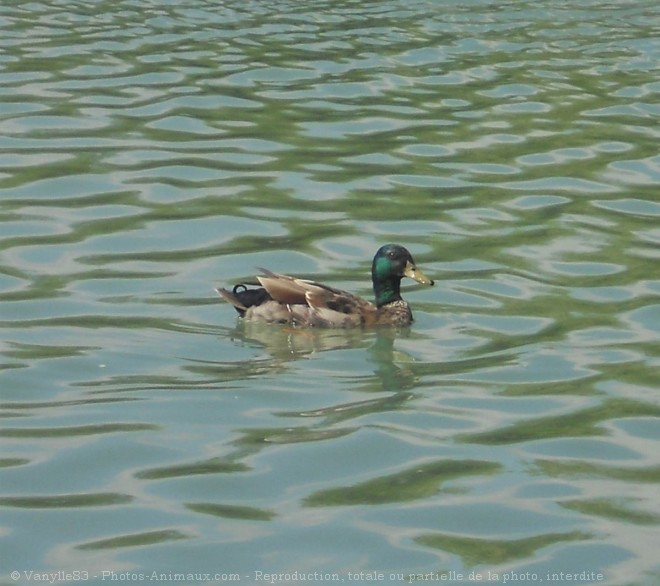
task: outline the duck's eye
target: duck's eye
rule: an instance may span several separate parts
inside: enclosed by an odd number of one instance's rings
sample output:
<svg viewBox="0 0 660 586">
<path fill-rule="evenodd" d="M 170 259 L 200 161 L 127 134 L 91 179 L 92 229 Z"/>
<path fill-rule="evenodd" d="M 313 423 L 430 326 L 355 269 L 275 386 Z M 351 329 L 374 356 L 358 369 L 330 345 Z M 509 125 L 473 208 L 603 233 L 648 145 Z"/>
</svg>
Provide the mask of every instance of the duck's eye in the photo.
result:
<svg viewBox="0 0 660 586">
<path fill-rule="evenodd" d="M 392 259 L 396 258 L 396 253 L 393 251 L 389 251 L 387 254 L 388 258 Z"/>
</svg>

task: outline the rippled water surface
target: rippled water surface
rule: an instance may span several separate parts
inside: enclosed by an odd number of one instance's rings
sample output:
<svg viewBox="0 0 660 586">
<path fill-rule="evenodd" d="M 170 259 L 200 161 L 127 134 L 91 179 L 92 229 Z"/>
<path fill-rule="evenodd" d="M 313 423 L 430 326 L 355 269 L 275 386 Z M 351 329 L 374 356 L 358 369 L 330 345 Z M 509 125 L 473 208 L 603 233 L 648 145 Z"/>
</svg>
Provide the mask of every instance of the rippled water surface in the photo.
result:
<svg viewBox="0 0 660 586">
<path fill-rule="evenodd" d="M 25 585 L 56 571 L 56 583 L 146 582 L 198 584 L 243 583 L 381 582 L 657 585 L 660 402 L 658 398 L 660 197 L 660 16 L 656 1 L 512 2 L 466 1 L 62 1 L 4 2 L 0 8 L 0 282 L 2 447 L 0 583 Z M 312 331 L 239 323 L 232 308 L 214 296 L 213 288 L 246 279 L 260 266 L 320 280 L 370 297 L 369 266 L 376 247 L 391 241 L 406 245 L 437 287 L 404 287 L 417 319 L 409 331 Z"/>
</svg>

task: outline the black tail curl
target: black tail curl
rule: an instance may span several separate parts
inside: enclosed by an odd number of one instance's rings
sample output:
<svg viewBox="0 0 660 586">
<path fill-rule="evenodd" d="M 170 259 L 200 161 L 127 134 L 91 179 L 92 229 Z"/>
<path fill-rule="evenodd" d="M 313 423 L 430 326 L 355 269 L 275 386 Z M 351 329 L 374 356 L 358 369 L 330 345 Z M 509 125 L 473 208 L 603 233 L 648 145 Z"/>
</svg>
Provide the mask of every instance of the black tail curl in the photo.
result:
<svg viewBox="0 0 660 586">
<path fill-rule="evenodd" d="M 233 295 L 237 298 L 244 307 L 247 308 L 260 305 L 272 299 L 272 298 L 268 293 L 265 288 L 248 289 L 247 285 L 240 283 L 233 287 L 232 291 Z"/>
</svg>

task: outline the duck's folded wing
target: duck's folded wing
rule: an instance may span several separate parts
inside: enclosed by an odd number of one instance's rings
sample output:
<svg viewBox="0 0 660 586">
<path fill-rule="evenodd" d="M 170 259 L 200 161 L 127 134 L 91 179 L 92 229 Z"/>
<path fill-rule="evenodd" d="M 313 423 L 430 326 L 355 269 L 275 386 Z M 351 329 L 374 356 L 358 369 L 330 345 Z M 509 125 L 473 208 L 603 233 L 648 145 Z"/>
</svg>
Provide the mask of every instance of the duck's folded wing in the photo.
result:
<svg viewBox="0 0 660 586">
<path fill-rule="evenodd" d="M 290 305 L 300 304 L 307 305 L 306 294 L 306 290 L 299 284 L 299 280 L 289 276 L 274 273 L 266 269 L 260 268 L 262 272 L 257 278 L 261 284 L 275 301 Z"/>
<path fill-rule="evenodd" d="M 376 307 L 370 302 L 350 293 L 319 283 L 274 273 L 261 268 L 262 274 L 258 277 L 259 281 L 275 301 L 292 306 L 303 305 L 310 307 L 311 313 L 305 314 L 311 325 L 345 327 L 373 323 L 376 313 Z"/>
<path fill-rule="evenodd" d="M 350 294 L 326 286 L 318 283 L 271 272 L 264 269 L 260 269 L 263 274 L 256 277 L 262 285 L 274 300 L 284 304 L 295 305 L 299 304 L 316 306 L 317 305 L 324 306 L 335 298 L 345 295 L 350 296 Z"/>
<path fill-rule="evenodd" d="M 299 281 L 298 285 L 306 289 L 306 299 L 308 304 L 312 309 L 317 319 L 321 321 L 326 325 L 333 325 L 339 327 L 346 327 L 359 325 L 370 324 L 375 321 L 376 313 L 376 307 L 370 302 L 350 293 L 324 285 L 307 281 Z"/>
</svg>

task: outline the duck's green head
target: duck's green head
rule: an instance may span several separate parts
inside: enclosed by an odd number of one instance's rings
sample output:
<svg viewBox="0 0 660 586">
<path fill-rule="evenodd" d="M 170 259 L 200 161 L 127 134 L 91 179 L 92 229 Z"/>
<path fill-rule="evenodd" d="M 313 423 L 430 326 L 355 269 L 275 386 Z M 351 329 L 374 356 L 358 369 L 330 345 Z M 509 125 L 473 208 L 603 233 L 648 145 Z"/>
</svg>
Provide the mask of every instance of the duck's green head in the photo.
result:
<svg viewBox="0 0 660 586">
<path fill-rule="evenodd" d="M 426 285 L 433 285 L 434 281 L 424 275 L 422 271 L 417 268 L 410 252 L 402 246 L 395 244 L 386 244 L 377 251 L 372 264 L 372 278 L 377 307 L 401 299 L 400 292 L 400 281 L 404 276 Z"/>
</svg>

